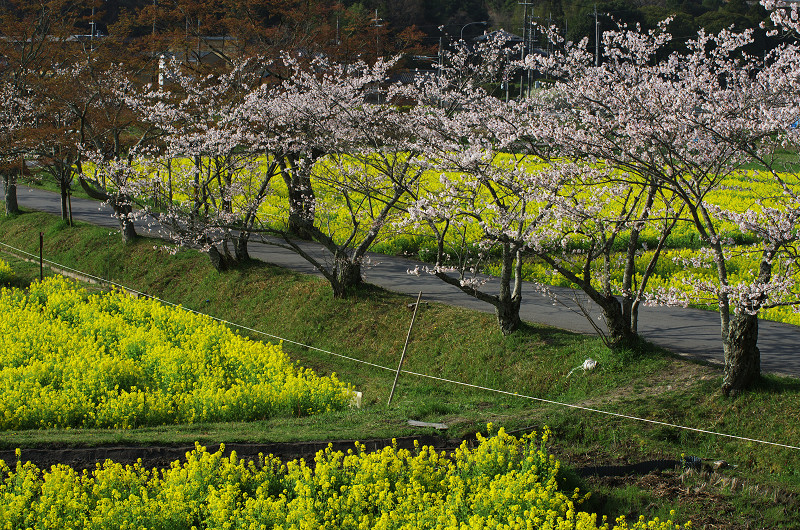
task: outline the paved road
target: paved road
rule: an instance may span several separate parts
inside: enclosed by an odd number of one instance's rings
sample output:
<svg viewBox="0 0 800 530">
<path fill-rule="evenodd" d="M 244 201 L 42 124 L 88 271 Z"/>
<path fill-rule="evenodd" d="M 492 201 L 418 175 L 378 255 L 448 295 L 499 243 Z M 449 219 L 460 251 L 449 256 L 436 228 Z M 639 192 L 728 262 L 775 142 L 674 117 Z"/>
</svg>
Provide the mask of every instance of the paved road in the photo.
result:
<svg viewBox="0 0 800 530">
<path fill-rule="evenodd" d="M 639 332 L 647 339 L 674 352 L 721 364 L 723 360 L 719 318 L 715 312 L 681 308 L 657 307 L 643 307 L 640 311 Z M 365 271 L 365 278 L 368 282 L 393 291 L 414 295 L 422 291 L 424 300 L 446 303 L 486 312 L 494 312 L 491 306 L 468 296 L 434 277 L 410 275 L 406 272 L 421 263 L 398 257 L 370 254 L 371 264 Z M 544 324 L 573 331 L 593 334 L 594 330 L 584 316 L 578 313 L 574 299 L 575 293 L 568 289 L 554 289 L 561 303 L 554 304 L 551 298 L 540 293 L 533 284 L 526 284 L 523 289 L 522 317 L 525 321 Z M 758 346 L 762 352 L 762 371 L 800 377 L 800 327 L 765 321 L 760 321 Z M 252 243 L 249 247 L 251 256 L 273 264 L 310 274 L 318 274 L 311 266 L 293 253 L 270 245 Z M 73 217 L 94 224 L 117 228 L 118 224 L 111 214 L 111 209 L 93 201 L 72 198 Z M 59 214 L 60 208 L 57 194 L 19 186 L 18 191 L 19 204 L 24 207 Z M 143 226 L 136 226 L 141 234 L 149 231 Z M 592 304 L 587 304 L 595 315 L 600 315 Z M 313 251 L 320 249 L 309 243 L 308 249 Z"/>
</svg>

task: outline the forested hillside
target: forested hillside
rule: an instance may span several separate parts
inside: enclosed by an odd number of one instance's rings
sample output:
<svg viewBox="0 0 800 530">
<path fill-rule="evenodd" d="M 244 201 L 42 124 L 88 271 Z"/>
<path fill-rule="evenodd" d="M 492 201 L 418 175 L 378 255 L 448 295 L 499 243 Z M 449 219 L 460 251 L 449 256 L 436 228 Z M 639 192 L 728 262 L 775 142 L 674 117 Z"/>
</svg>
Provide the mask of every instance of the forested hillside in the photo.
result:
<svg viewBox="0 0 800 530">
<path fill-rule="evenodd" d="M 742 0 L 600 0 L 542 0 L 528 3 L 518 0 L 329 0 L 214 0 L 207 2 L 192 0 L 108 0 L 95 3 L 94 16 L 100 31 L 107 32 L 112 28 L 141 35 L 181 29 L 184 34 L 227 35 L 247 34 L 251 38 L 260 37 L 274 45 L 290 42 L 345 45 L 352 54 L 354 48 L 364 48 L 361 52 L 386 54 L 396 51 L 438 47 L 441 39 L 445 45 L 462 37 L 472 38 L 487 30 L 502 29 L 523 36 L 523 26 L 536 24 L 555 25 L 573 42 L 586 37 L 593 46 L 596 28 L 600 32 L 615 28 L 617 22 L 653 27 L 659 21 L 669 16 L 675 17 L 669 28 L 678 41 L 692 37 L 700 27 L 714 33 L 732 26 L 737 30 L 755 28 L 755 39 L 750 51 L 757 54 L 776 45 L 758 25 L 763 21 L 769 25 L 768 15 L 758 2 Z M 84 7 L 84 19 L 81 24 L 87 33 L 91 33 L 92 1 L 70 3 Z M 533 40 L 533 46 L 546 47 L 541 33 L 534 31 L 527 37 Z M 4 1 L 6 7 L 25 3 Z M 486 21 L 486 26 L 472 23 Z"/>
</svg>

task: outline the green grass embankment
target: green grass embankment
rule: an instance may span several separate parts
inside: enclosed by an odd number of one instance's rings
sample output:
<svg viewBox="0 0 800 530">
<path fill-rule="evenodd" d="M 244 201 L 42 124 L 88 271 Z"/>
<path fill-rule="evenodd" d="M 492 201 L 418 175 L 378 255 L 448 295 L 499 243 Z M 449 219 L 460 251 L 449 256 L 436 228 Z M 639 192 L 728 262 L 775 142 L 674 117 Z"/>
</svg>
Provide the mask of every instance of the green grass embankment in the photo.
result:
<svg viewBox="0 0 800 530">
<path fill-rule="evenodd" d="M 253 442 L 394 437 L 432 432 L 408 426 L 407 419 L 442 422 L 451 426 L 445 436 L 462 437 L 483 429 L 490 421 L 509 430 L 550 426 L 554 433 L 554 451 L 565 464 L 574 466 L 623 465 L 655 459 L 679 459 L 684 454 L 725 461 L 737 466 L 709 474 L 672 471 L 642 476 L 588 478 L 583 488 L 594 492 L 594 509 L 604 513 L 666 517 L 674 507 L 679 521 L 689 519 L 726 528 L 790 527 L 800 516 L 800 451 L 639 422 L 402 374 L 391 407 L 385 406 L 395 373 L 315 350 L 326 350 L 394 369 L 397 365 L 411 318 L 410 298 L 366 285 L 346 300 L 334 299 L 326 282 L 254 261 L 232 271 L 217 273 L 202 254 L 185 250 L 172 255 L 158 241 L 143 239 L 124 247 L 115 232 L 79 223 L 72 229 L 50 215 L 30 213 L 0 220 L 0 241 L 38 255 L 38 233 L 44 231 L 45 258 L 190 308 L 288 340 L 283 345 L 292 357 L 323 375 L 334 372 L 364 393 L 364 409 L 296 419 L 116 430 L 43 430 L 0 433 L 0 446 L 25 447 L 53 444 L 67 445 Z M 676 358 L 654 347 L 641 353 L 608 351 L 598 339 L 540 326 L 526 325 L 516 334 L 504 338 L 491 316 L 436 304 L 424 304 L 418 314 L 404 369 L 490 388 L 751 438 L 800 446 L 800 381 L 769 376 L 756 390 L 733 400 L 720 396 L 720 370 Z M 38 265 L 21 262 L 3 251 L 0 256 L 13 264 L 18 287 L 38 277 Z M 596 371 L 568 373 L 590 357 L 600 362 Z"/>
</svg>

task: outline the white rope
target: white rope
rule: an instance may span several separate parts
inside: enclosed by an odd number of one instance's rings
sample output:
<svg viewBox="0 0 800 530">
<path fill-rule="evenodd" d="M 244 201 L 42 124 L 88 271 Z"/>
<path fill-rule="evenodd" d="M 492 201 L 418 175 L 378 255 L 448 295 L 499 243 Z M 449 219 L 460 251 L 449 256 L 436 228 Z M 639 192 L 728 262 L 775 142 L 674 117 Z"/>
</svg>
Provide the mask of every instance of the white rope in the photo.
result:
<svg viewBox="0 0 800 530">
<path fill-rule="evenodd" d="M 800 450 L 800 446 L 791 445 L 696 428 L 690 427 L 613 412 L 531 396 L 491 388 L 401 369 L 401 373 L 475 389 L 539 402 L 569 408 L 620 418 L 711 435 L 796 450 Z M 44 259 L 45 262 L 95 280 L 109 284 L 137 295 L 147 297 L 165 304 L 207 317 L 228 325 L 246 330 L 253 333 L 275 339 L 358 363 L 393 372 L 397 370 L 395 369 L 301 343 L 203 313 L 157 297 L 128 288 L 120 284 Z M 0 242 L 1 245 L 38 259 L 36 255 Z"/>
<path fill-rule="evenodd" d="M 470 384 L 404 370 L 403 373 L 464 386 L 468 387 L 546 403 L 576 409 L 622 418 L 701 433 L 775 446 L 791 449 L 800 450 L 800 446 L 796 446 L 773 442 L 756 439 L 690 427 L 653 420 L 581 406 L 582 405 L 571 404 L 500 390 Z"/>
</svg>

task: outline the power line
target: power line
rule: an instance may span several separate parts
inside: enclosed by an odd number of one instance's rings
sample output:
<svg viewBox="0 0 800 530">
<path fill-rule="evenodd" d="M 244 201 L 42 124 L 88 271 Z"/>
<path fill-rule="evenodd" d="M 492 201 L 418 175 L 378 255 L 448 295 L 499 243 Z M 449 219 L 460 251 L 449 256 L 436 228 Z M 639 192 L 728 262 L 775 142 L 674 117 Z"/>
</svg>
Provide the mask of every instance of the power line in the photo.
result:
<svg viewBox="0 0 800 530">
<path fill-rule="evenodd" d="M 574 409 L 624 419 L 732 439 L 795 450 L 800 450 L 800 446 L 774 442 L 691 427 L 619 413 L 611 412 L 575 404 L 566 403 L 473 384 L 406 370 L 400 370 L 401 373 L 478 390 Z M 209 318 L 224 324 L 253 333 L 354 362 L 392 372 L 397 372 L 393 368 L 380 365 L 364 360 L 305 344 L 220 318 L 126 287 L 121 284 L 58 263 L 50 260 L 43 259 L 49 264 L 105 284 L 111 285 L 135 295 L 149 298 L 158 302 Z M 38 258 L 38 256 L 0 241 L 0 245 L 33 258 Z"/>
</svg>

